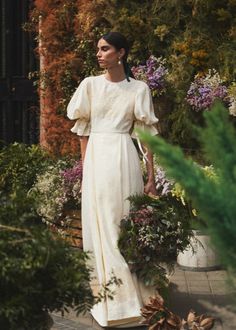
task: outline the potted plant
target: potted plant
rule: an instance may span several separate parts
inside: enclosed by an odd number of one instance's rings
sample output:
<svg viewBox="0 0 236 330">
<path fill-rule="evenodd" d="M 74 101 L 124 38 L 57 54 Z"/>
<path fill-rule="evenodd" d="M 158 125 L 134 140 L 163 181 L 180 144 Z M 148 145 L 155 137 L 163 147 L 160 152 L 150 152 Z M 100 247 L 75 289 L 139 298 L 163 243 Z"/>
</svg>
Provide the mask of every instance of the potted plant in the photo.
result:
<svg viewBox="0 0 236 330">
<path fill-rule="evenodd" d="M 164 170 L 157 164 L 157 160 L 155 157 L 155 178 L 157 191 L 161 195 L 165 195 L 171 193 L 172 196 L 182 203 L 183 207 L 185 207 L 189 217 L 190 227 L 193 235 L 190 239 L 190 244 L 184 250 L 179 252 L 177 258 L 177 263 L 182 269 L 198 271 L 209 270 L 214 270 L 220 268 L 218 257 L 210 242 L 210 237 L 207 231 L 207 224 L 198 214 L 197 210 L 192 207 L 191 200 L 186 198 L 185 190 L 181 186 L 181 185 L 167 178 Z M 217 176 L 213 166 L 200 166 L 204 171 L 205 175 L 213 180 L 217 180 Z M 196 167 L 201 165 L 195 163 Z"/>
<path fill-rule="evenodd" d="M 44 172 L 37 176 L 36 182 L 30 191 L 29 194 L 35 198 L 37 202 L 37 212 L 45 223 L 54 231 L 60 234 L 74 246 L 82 248 L 82 238 L 81 217 L 80 213 L 81 207 L 81 193 L 82 171 L 82 162 L 73 160 L 58 160 L 54 165 L 48 166 Z"/>
<path fill-rule="evenodd" d="M 187 198 L 184 190 L 180 184 L 176 183 L 171 193 L 178 198 L 189 208 L 189 212 L 191 220 L 191 227 L 194 234 L 190 241 L 190 245 L 183 251 L 178 254 L 177 261 L 178 265 L 183 269 L 195 271 L 207 271 L 216 270 L 221 267 L 218 256 L 214 248 L 212 247 L 210 237 L 208 233 L 208 227 L 206 221 L 199 217 L 196 209 L 193 209 L 191 201 Z M 217 180 L 217 176 L 214 170 L 213 166 L 203 166 L 202 168 L 206 176 L 213 180 Z"/>
<path fill-rule="evenodd" d="M 129 214 L 121 221 L 119 238 L 118 243 L 120 250 L 130 267 L 131 271 L 136 273 L 138 277 L 147 285 L 153 285 L 161 289 L 168 285 L 168 280 L 167 276 L 174 268 L 177 256 L 179 252 L 184 250 L 189 244 L 191 235 L 188 213 L 183 204 L 169 194 L 156 198 L 145 195 L 131 196 L 129 199 L 131 203 L 131 208 Z"/>
</svg>

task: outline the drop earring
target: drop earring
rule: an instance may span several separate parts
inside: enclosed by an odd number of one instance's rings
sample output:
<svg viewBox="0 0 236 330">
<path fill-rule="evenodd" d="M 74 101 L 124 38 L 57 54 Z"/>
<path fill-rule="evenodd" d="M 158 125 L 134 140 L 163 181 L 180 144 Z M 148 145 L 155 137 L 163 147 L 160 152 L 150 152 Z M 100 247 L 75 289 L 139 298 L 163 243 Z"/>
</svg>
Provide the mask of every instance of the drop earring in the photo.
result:
<svg viewBox="0 0 236 330">
<path fill-rule="evenodd" d="M 118 64 L 121 65 L 121 62 L 122 64 L 120 57 L 118 60 Z"/>
</svg>

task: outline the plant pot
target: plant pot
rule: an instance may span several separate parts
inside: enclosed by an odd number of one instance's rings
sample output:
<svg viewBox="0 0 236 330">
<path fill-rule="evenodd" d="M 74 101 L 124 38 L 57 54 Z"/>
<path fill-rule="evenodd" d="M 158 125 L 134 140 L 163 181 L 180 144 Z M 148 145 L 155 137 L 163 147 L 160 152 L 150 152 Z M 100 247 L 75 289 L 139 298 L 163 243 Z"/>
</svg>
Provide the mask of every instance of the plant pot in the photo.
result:
<svg viewBox="0 0 236 330">
<path fill-rule="evenodd" d="M 211 245 L 209 235 L 204 234 L 200 231 L 193 230 L 195 236 L 191 240 L 190 246 L 183 252 L 179 253 L 177 257 L 177 263 L 181 269 L 185 270 L 198 271 L 207 271 L 216 270 L 221 268 L 218 257 L 214 249 Z"/>
<path fill-rule="evenodd" d="M 71 246 L 81 248 L 83 247 L 82 240 L 82 231 L 81 214 L 81 210 L 69 210 L 65 212 L 65 214 L 66 226 L 64 227 L 65 233 L 65 239 L 69 242 Z"/>
<path fill-rule="evenodd" d="M 49 226 L 52 231 L 58 233 L 73 247 L 80 248 L 82 249 L 83 246 L 82 241 L 82 233 L 81 214 L 81 210 L 66 210 L 68 211 L 64 211 L 63 216 L 61 223 L 55 222 L 50 222 L 50 226 Z"/>
</svg>

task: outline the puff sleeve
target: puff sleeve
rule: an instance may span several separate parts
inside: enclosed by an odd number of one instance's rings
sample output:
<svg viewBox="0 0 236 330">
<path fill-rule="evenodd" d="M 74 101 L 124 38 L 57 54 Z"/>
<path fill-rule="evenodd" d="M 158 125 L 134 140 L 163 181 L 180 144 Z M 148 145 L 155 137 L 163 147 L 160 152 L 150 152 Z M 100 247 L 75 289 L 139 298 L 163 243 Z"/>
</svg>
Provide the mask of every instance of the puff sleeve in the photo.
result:
<svg viewBox="0 0 236 330">
<path fill-rule="evenodd" d="M 151 93 L 149 87 L 144 83 L 142 83 L 142 87 L 138 88 L 135 98 L 134 115 L 134 127 L 132 135 L 132 138 L 137 138 L 137 136 L 135 132 L 136 127 L 137 128 L 148 131 L 151 135 L 155 135 L 159 133 L 154 125 L 158 122 L 158 120 L 155 115 L 154 110 Z"/>
<path fill-rule="evenodd" d="M 77 119 L 76 124 L 72 127 L 71 131 L 76 134 L 80 136 L 88 136 L 90 133 L 90 98 L 88 84 L 89 79 L 85 78 L 80 84 L 79 86 L 73 95 L 68 105 L 67 110 L 67 115 L 69 119 L 73 120 Z"/>
</svg>

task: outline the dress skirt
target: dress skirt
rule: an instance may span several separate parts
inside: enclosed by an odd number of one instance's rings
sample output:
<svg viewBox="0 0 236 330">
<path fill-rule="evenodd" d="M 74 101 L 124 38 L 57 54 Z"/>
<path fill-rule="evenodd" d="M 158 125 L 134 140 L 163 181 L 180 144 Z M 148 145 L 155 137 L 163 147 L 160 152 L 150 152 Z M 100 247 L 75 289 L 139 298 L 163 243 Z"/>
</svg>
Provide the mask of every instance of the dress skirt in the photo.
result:
<svg viewBox="0 0 236 330">
<path fill-rule="evenodd" d="M 113 274 L 123 282 L 120 287 L 112 287 L 115 292 L 113 300 L 107 299 L 95 305 L 91 311 L 92 315 L 99 324 L 104 327 L 111 326 L 128 326 L 138 322 L 141 318 L 140 313 L 140 309 L 145 301 L 154 293 L 154 289 L 144 287 L 137 279 L 135 275 L 131 273 L 127 264 L 119 250 L 117 244 L 120 228 L 120 222 L 123 217 L 129 213 L 130 202 L 126 199 L 131 195 L 143 193 L 143 181 L 138 154 L 130 135 L 127 133 L 107 132 L 91 132 L 87 146 L 84 164 L 82 190 L 82 212 L 83 244 L 84 250 L 90 252 L 90 259 L 89 264 L 93 269 L 93 276 L 91 284 L 93 292 L 96 295 L 103 285 L 107 283 Z"/>
</svg>

